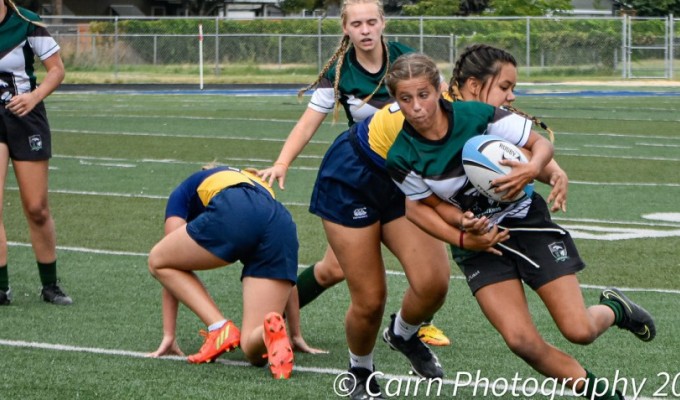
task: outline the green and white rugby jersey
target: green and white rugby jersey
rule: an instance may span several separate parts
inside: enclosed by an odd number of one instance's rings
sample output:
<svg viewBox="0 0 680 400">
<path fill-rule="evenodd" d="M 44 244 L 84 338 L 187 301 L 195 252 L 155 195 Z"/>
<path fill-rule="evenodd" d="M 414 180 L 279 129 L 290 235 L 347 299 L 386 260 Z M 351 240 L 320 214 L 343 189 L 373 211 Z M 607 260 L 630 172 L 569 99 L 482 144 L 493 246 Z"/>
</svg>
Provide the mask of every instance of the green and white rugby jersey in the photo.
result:
<svg viewBox="0 0 680 400">
<path fill-rule="evenodd" d="M 521 148 L 525 145 L 531 132 L 532 122 L 524 117 L 477 101 L 461 101 L 451 102 L 441 99 L 440 104 L 449 115 L 449 131 L 445 137 L 435 141 L 424 138 L 406 121 L 402 129 L 388 152 L 386 164 L 390 176 L 410 200 L 421 200 L 434 194 L 443 200 L 455 205 L 461 209 L 473 211 L 477 216 L 485 215 L 497 223 L 506 216 L 524 217 L 531 199 L 509 205 L 501 204 L 482 196 L 469 182 L 465 174 L 462 163 L 462 149 L 467 140 L 476 135 L 491 134 L 499 136 Z"/>
<path fill-rule="evenodd" d="M 5 19 L 0 22 L 0 91 L 5 99 L 14 95 L 32 91 L 36 86 L 36 78 L 34 74 L 34 60 L 36 56 L 43 61 L 60 50 L 58 45 L 45 28 L 37 26 L 23 19 L 12 9 L 8 7 Z M 21 14 L 32 21 L 40 21 L 40 17 L 36 14 L 19 7 Z"/>
<path fill-rule="evenodd" d="M 340 93 L 340 101 L 346 113 L 350 126 L 370 116 L 387 104 L 393 101 L 383 83 L 368 103 L 364 104 L 363 100 L 372 93 L 378 85 L 386 72 L 387 67 L 385 63 L 378 73 L 369 73 L 357 62 L 355 50 L 352 46 L 345 55 L 340 75 L 339 89 Z M 327 114 L 333 111 L 335 103 L 334 92 L 334 83 L 336 75 L 335 62 L 323 76 L 319 82 L 313 94 L 308 106 L 316 111 Z M 413 52 L 411 48 L 397 42 L 387 42 L 390 64 L 400 55 Z"/>
</svg>

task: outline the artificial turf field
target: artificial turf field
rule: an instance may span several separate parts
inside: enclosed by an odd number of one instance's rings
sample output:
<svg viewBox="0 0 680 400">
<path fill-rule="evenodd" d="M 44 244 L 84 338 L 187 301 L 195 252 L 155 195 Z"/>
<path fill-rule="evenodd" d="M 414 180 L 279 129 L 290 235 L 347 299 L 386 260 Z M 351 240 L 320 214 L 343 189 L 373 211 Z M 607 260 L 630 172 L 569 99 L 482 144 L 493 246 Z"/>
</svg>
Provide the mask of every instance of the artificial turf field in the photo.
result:
<svg viewBox="0 0 680 400">
<path fill-rule="evenodd" d="M 289 93 L 252 96 L 242 92 L 130 91 L 69 92 L 61 89 L 46 100 L 53 136 L 53 158 L 50 165 L 50 201 L 57 228 L 60 280 L 75 303 L 70 307 L 57 307 L 40 302 L 38 277 L 19 200 L 19 194 L 10 168 L 4 198 L 4 221 L 9 243 L 10 282 L 14 293 L 13 305 L 0 308 L 0 399 L 161 399 L 316 399 L 337 398 L 333 384 L 348 362 L 343 323 L 348 301 L 346 285 L 339 285 L 302 310 L 303 331 L 309 344 L 329 350 L 327 355 L 297 354 L 293 379 L 273 382 L 267 370 L 248 366 L 240 350 L 222 356 L 214 365 L 190 365 L 179 358 L 149 359 L 143 356 L 157 347 L 161 340 L 160 285 L 147 273 L 146 253 L 162 236 L 165 198 L 178 182 L 202 165 L 213 160 L 233 166 L 262 168 L 271 165 L 305 105 Z M 553 214 L 556 220 L 571 231 L 588 266 L 579 276 L 587 305 L 596 303 L 602 287 L 617 286 L 655 315 L 658 334 L 652 343 L 642 343 L 630 333 L 613 328 L 590 346 L 577 346 L 564 340 L 536 295 L 528 289 L 529 304 L 540 332 L 552 343 L 576 357 L 587 368 L 625 390 L 628 398 L 642 386 L 642 398 L 680 398 L 680 178 L 680 125 L 678 92 L 656 90 L 628 92 L 586 91 L 522 87 L 516 106 L 539 117 L 556 131 L 556 159 L 570 176 L 568 212 Z M 408 362 L 379 340 L 375 350 L 376 368 L 387 375 L 381 382 L 385 394 L 394 398 L 570 398 L 569 393 L 533 394 L 533 385 L 552 387 L 544 378 L 511 353 L 481 313 L 454 263 L 448 299 L 435 321 L 453 339 L 453 346 L 435 349 L 447 374 L 440 391 L 408 386 Z M 299 228 L 301 268 L 321 258 L 326 246 L 320 220 L 306 211 L 319 162 L 333 138 L 345 128 L 344 123 L 330 124 L 330 117 L 289 171 L 285 191 L 276 190 L 279 199 L 289 208 Z M 241 322 L 240 266 L 235 265 L 199 274 L 226 316 Z M 180 309 L 177 338 L 185 353 L 194 353 L 203 342 L 197 331 L 204 326 L 185 308 Z M 385 251 L 388 270 L 389 298 L 382 326 L 397 308 L 407 283 L 396 260 Z M 540 193 L 547 194 L 547 186 L 536 184 Z"/>
</svg>

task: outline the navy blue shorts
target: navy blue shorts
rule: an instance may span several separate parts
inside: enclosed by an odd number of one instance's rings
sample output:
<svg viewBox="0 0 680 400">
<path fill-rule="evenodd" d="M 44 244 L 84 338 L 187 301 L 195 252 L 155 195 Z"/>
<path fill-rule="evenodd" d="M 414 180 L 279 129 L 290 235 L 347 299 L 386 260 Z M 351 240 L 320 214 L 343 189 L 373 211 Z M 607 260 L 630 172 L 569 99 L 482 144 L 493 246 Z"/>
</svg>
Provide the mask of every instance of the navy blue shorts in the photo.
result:
<svg viewBox="0 0 680 400">
<path fill-rule="evenodd" d="M 551 220 L 549 211 L 543 198 L 535 193 L 532 198 L 532 203 L 526 217 L 520 219 L 505 218 L 500 225 L 510 230 L 510 238 L 502 244 L 508 248 L 497 247 L 504 255 L 499 256 L 484 252 L 461 251 L 457 246 L 451 246 L 454 259 L 466 277 L 469 286 L 473 294 L 481 288 L 487 285 L 513 279 L 520 279 L 534 290 L 551 281 L 563 276 L 573 274 L 584 269 L 585 265 L 579 254 L 575 244 L 569 233 Z"/>
<path fill-rule="evenodd" d="M 3 106 L 0 106 L 0 142 L 7 144 L 9 151 L 10 158 L 19 161 L 40 161 L 50 159 L 52 154 L 51 147 L 51 133 L 47 118 L 46 110 L 43 102 L 39 102 L 36 106 L 30 113 L 23 117 L 19 117 L 13 114 Z"/>
<path fill-rule="evenodd" d="M 326 153 L 321 164 L 311 197 L 309 211 L 325 220 L 345 226 L 354 228 L 365 227 L 373 224 L 378 221 L 385 224 L 405 215 L 405 196 L 393 182 L 386 172 L 361 155 L 352 143 L 349 130 L 337 137 Z"/>
<path fill-rule="evenodd" d="M 296 226 L 288 210 L 263 189 L 255 186 L 245 185 L 237 185 L 223 190 L 212 198 L 205 211 L 196 218 L 187 224 L 187 232 L 191 238 L 204 248 L 219 258 L 230 263 L 240 260 L 244 266 L 241 279 L 245 276 L 288 280 L 295 284 L 297 279 L 298 257 L 298 242 Z"/>
</svg>

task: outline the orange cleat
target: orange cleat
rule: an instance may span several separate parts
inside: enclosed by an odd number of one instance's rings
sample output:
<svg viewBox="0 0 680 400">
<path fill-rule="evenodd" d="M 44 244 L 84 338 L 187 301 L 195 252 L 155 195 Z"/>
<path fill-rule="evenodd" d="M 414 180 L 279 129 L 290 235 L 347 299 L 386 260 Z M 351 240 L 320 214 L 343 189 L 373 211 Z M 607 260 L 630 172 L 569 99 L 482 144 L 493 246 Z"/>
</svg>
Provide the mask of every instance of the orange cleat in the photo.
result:
<svg viewBox="0 0 680 400">
<path fill-rule="evenodd" d="M 240 340 L 240 332 L 233 322 L 229 320 L 220 328 L 211 332 L 207 332 L 202 329 L 199 333 L 206 338 L 198 353 L 188 356 L 187 361 L 194 364 L 207 363 L 213 362 L 222 354 L 233 350 L 239 346 Z"/>
<path fill-rule="evenodd" d="M 275 312 L 271 312 L 265 316 L 264 325 L 264 339 L 267 352 L 263 357 L 268 358 L 270 371 L 275 379 L 289 379 L 291 375 L 293 367 L 293 351 L 286 331 L 285 322 L 281 315 Z"/>
<path fill-rule="evenodd" d="M 417 335 L 423 343 L 433 346 L 449 346 L 451 343 L 450 339 L 446 336 L 442 330 L 431 323 L 423 323 L 419 329 Z"/>
</svg>

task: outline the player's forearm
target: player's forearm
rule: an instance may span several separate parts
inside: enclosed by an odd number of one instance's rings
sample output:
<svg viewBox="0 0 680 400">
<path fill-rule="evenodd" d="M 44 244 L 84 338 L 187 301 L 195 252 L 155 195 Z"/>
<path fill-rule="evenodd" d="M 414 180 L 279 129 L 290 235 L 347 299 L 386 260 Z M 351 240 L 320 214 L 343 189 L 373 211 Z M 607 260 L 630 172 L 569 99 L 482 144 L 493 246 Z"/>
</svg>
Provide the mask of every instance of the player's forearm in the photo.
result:
<svg viewBox="0 0 680 400">
<path fill-rule="evenodd" d="M 32 92 L 37 97 L 39 101 L 43 100 L 57 89 L 62 82 L 65 76 L 65 68 L 58 52 L 42 62 L 45 67 L 47 72 L 43 80 L 37 88 Z"/>
<path fill-rule="evenodd" d="M 447 222 L 431 207 L 416 201 L 406 200 L 406 217 L 417 226 L 424 231 L 434 237 L 447 243 L 456 243 L 460 235 L 461 231 Z"/>
<path fill-rule="evenodd" d="M 163 332 L 164 336 L 169 336 L 174 337 L 176 332 L 176 325 L 178 310 L 178 301 L 167 289 L 163 288 L 162 291 L 162 298 Z"/>
<path fill-rule="evenodd" d="M 276 161 L 277 164 L 282 164 L 289 167 L 307 145 L 322 123 L 326 115 L 308 108 L 303 114 L 289 135 Z"/>
</svg>

